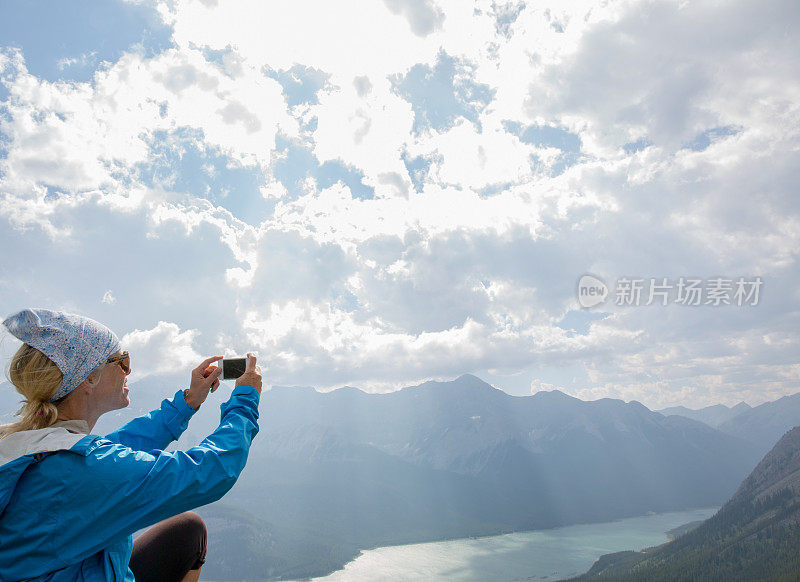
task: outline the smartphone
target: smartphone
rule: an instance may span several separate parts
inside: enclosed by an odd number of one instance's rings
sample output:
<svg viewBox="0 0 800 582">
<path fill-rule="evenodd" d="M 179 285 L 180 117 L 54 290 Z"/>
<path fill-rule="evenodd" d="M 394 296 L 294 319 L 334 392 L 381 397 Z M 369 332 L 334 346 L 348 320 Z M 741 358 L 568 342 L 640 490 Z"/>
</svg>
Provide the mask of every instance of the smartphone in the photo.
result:
<svg viewBox="0 0 800 582">
<path fill-rule="evenodd" d="M 225 358 L 221 360 L 222 370 L 222 379 L 226 380 L 239 378 L 245 371 L 247 362 L 246 358 Z"/>
</svg>

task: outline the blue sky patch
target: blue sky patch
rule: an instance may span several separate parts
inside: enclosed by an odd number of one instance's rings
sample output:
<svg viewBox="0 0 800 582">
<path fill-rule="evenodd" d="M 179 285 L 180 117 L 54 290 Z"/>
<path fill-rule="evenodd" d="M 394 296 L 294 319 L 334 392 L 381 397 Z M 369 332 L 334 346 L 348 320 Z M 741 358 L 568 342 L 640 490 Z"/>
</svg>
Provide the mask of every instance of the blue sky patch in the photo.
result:
<svg viewBox="0 0 800 582">
<path fill-rule="evenodd" d="M 472 80 L 474 67 L 466 61 L 453 58 L 441 50 L 437 56 L 437 61 L 433 68 L 425 64 L 415 64 L 405 76 L 397 75 L 390 77 L 394 91 L 410 103 L 414 112 L 414 132 L 418 134 L 428 129 L 439 132 L 446 131 L 452 127 L 459 117 L 463 117 L 479 126 L 479 115 L 494 97 L 494 90 L 487 85 L 476 83 Z"/>
<path fill-rule="evenodd" d="M 260 168 L 242 167 L 216 148 L 203 147 L 203 135 L 201 131 L 184 128 L 171 133 L 161 131 L 154 133 L 151 145 L 151 162 L 138 167 L 141 181 L 149 187 L 158 185 L 175 192 L 186 193 L 209 200 L 213 204 L 227 209 L 238 219 L 255 226 L 271 215 L 275 202 L 264 200 L 258 188 L 266 182 L 264 174 Z"/>
<path fill-rule="evenodd" d="M 302 183 L 308 175 L 310 169 L 320 166 L 317 159 L 311 150 L 288 140 L 278 134 L 276 138 L 276 150 L 281 156 L 273 162 L 272 171 L 274 178 L 278 181 L 287 189 L 290 199 L 297 198 L 303 194 Z"/>
<path fill-rule="evenodd" d="M 639 151 L 641 151 L 653 144 L 646 138 L 642 137 L 635 141 L 626 143 L 622 146 L 623 150 L 626 154 L 631 155 Z"/>
<path fill-rule="evenodd" d="M 358 297 L 350 291 L 346 289 L 332 289 L 330 294 L 333 306 L 347 312 L 353 312 L 359 309 L 360 306 Z"/>
<path fill-rule="evenodd" d="M 504 121 L 503 125 L 506 131 L 518 136 L 521 142 L 534 145 L 538 147 L 556 148 L 562 151 L 549 167 L 536 155 L 531 156 L 531 164 L 535 171 L 543 172 L 552 177 L 560 175 L 568 168 L 588 159 L 586 155 L 581 153 L 582 142 L 580 136 L 560 127 L 545 125 L 532 125 L 526 126 L 516 121 Z"/>
<path fill-rule="evenodd" d="M 7 156 L 9 147 L 11 143 L 11 137 L 0 131 L 0 159 L 5 159 Z M 0 119 L 8 119 L 8 112 L 2 101 L 0 101 Z M 4 176 L 3 175 L 2 169 L 0 166 L 0 177 Z"/>
<path fill-rule="evenodd" d="M 317 69 L 300 65 L 296 65 L 287 70 L 267 70 L 265 75 L 274 79 L 281 84 L 288 105 L 292 107 L 301 104 L 313 105 L 318 103 L 317 93 L 325 86 L 330 76 L 329 74 Z"/>
<path fill-rule="evenodd" d="M 44 202 L 53 202 L 57 200 L 62 196 L 62 192 L 52 185 L 48 184 L 39 184 L 44 187 L 46 191 L 44 198 Z"/>
<path fill-rule="evenodd" d="M 709 129 L 699 134 L 691 141 L 684 145 L 684 148 L 699 152 L 705 150 L 713 143 L 725 137 L 737 134 L 741 132 L 741 128 L 732 125 L 722 126 Z"/>
<path fill-rule="evenodd" d="M 518 136 L 523 143 L 531 144 L 540 147 L 554 147 L 560 149 L 565 152 L 571 152 L 576 153 L 580 152 L 582 144 L 580 136 L 565 129 L 547 125 L 535 125 L 523 126 L 520 122 L 506 121 L 503 124 L 506 130 Z"/>
<path fill-rule="evenodd" d="M 569 310 L 559 322 L 554 325 L 560 328 L 581 335 L 588 335 L 592 322 L 604 319 L 612 313 L 600 312 L 594 312 L 586 310 Z"/>
<path fill-rule="evenodd" d="M 296 142 L 292 142 L 281 136 L 276 137 L 276 149 L 282 155 L 273 165 L 272 171 L 275 178 L 287 189 L 290 199 L 294 199 L 304 194 L 302 183 L 308 177 L 313 177 L 320 188 L 327 188 L 340 181 L 349 187 L 353 197 L 361 199 L 369 199 L 374 198 L 374 188 L 365 184 L 363 172 L 338 160 L 329 160 L 321 164 L 310 149 Z"/>
<path fill-rule="evenodd" d="M 550 168 L 550 175 L 553 177 L 559 176 L 563 173 L 570 167 L 580 163 L 589 158 L 586 156 L 578 153 L 570 152 L 564 152 L 557 157 L 557 158 Z"/>
<path fill-rule="evenodd" d="M 432 163 L 438 159 L 442 160 L 442 156 L 420 156 L 412 158 L 404 151 L 401 156 L 413 186 L 418 193 L 422 192 Z"/>
<path fill-rule="evenodd" d="M 318 116 L 314 116 L 306 121 L 299 120 L 301 125 L 300 126 L 301 130 L 308 135 L 313 135 L 317 131 L 318 125 Z"/>
<path fill-rule="evenodd" d="M 511 38 L 512 34 L 511 27 L 525 7 L 525 2 L 519 2 L 515 4 L 509 3 L 502 5 L 493 4 L 495 19 L 495 26 L 497 33 L 502 35 L 507 38 Z"/>
<path fill-rule="evenodd" d="M 323 163 L 314 173 L 320 187 L 325 188 L 329 187 L 340 181 L 348 186 L 354 198 L 363 199 L 361 200 L 374 198 L 374 188 L 363 183 L 364 175 L 363 171 L 351 166 L 345 164 L 339 160 L 330 160 Z"/>
<path fill-rule="evenodd" d="M 99 1 L 89 0 L 72 0 L 68 2 L 54 2 L 42 0 L 0 0 L 0 32 L 1 46 L 21 48 L 28 70 L 34 75 L 49 81 L 68 80 L 85 82 L 92 79 L 99 63 L 118 60 L 122 53 L 139 43 L 147 56 L 160 52 L 171 45 L 171 29 L 165 25 L 156 11 L 145 4 L 137 4 L 116 0 Z"/>
<path fill-rule="evenodd" d="M 229 72 L 230 60 L 226 65 L 225 57 L 233 53 L 233 49 L 229 44 L 223 49 L 212 49 L 207 46 L 203 47 L 202 52 L 205 60 L 210 63 L 215 65 L 222 73 L 231 78 L 235 77 Z"/>
<path fill-rule="evenodd" d="M 10 92 L 4 83 L 0 82 L 0 104 L 7 102 L 10 96 Z M 1 105 L 0 107 L 0 115 L 3 111 Z"/>
<path fill-rule="evenodd" d="M 488 197 L 504 192 L 514 184 L 514 182 L 503 182 L 495 184 L 490 184 L 480 189 L 476 190 L 477 194 L 482 197 Z"/>
<path fill-rule="evenodd" d="M 232 52 L 232 46 L 228 45 L 223 49 L 213 49 L 207 46 L 202 48 L 202 54 L 206 61 L 215 65 L 224 71 L 226 67 L 225 66 L 224 57 Z"/>
<path fill-rule="evenodd" d="M 587 160 L 589 157 L 583 154 L 568 152 L 561 152 L 551 163 L 547 163 L 538 156 L 534 154 L 530 156 L 531 166 L 535 173 L 539 173 L 551 177 L 556 177 L 564 173 L 570 167 Z"/>
</svg>

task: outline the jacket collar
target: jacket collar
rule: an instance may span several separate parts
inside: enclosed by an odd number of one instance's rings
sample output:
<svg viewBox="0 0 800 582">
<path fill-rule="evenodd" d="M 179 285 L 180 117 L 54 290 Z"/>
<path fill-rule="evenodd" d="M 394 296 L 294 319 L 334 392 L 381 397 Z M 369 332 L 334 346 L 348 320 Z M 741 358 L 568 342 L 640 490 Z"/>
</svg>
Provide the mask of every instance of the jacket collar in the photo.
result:
<svg viewBox="0 0 800 582">
<path fill-rule="evenodd" d="M 79 431 L 73 432 L 64 426 L 51 426 L 42 429 L 19 431 L 0 439 L 0 467 L 20 457 L 40 453 L 69 449 L 87 435 Z M 77 421 L 83 423 L 88 430 L 88 424 L 84 421 Z M 75 423 L 76 421 L 62 421 L 63 422 Z"/>
<path fill-rule="evenodd" d="M 52 426 L 57 427 L 62 427 L 73 433 L 89 434 L 90 432 L 89 426 L 87 420 L 78 419 L 76 420 L 63 420 L 55 422 Z"/>
</svg>

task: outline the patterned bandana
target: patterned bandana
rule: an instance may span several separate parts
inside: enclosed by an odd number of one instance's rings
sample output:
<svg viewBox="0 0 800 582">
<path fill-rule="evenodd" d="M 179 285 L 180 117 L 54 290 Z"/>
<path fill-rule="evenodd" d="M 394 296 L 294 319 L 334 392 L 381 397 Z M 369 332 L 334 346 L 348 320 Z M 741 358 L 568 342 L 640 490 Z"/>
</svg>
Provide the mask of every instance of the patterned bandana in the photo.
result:
<svg viewBox="0 0 800 582">
<path fill-rule="evenodd" d="M 102 364 L 114 353 L 120 349 L 120 342 L 116 335 L 105 326 L 89 318 L 78 315 L 38 308 L 23 310 L 10 316 L 2 324 L 17 338 L 42 352 L 54 362 L 63 374 L 63 380 L 57 392 L 50 400 L 52 402 L 64 397 L 85 380 L 91 372 Z"/>
</svg>

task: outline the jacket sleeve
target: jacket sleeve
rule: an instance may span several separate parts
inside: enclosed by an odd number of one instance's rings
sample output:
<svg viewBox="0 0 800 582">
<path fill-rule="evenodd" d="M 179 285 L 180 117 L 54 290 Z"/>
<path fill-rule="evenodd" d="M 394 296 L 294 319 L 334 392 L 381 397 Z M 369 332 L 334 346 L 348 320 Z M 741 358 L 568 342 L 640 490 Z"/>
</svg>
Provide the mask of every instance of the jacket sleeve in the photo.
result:
<svg viewBox="0 0 800 582">
<path fill-rule="evenodd" d="M 120 428 L 106 435 L 107 440 L 138 450 L 164 449 L 172 442 L 178 439 L 187 428 L 189 420 L 196 411 L 185 402 L 183 391 L 179 389 L 171 400 L 167 399 L 163 400 L 160 407 L 146 414 L 131 420 Z"/>
<path fill-rule="evenodd" d="M 73 482 L 71 505 L 86 508 L 77 524 L 72 520 L 59 524 L 59 543 L 64 554 L 76 559 L 82 559 L 106 547 L 115 540 L 174 515 L 218 500 L 233 486 L 245 465 L 252 440 L 258 431 L 258 405 L 260 394 L 251 386 L 242 385 L 235 388 L 229 400 L 221 405 L 221 421 L 219 427 L 198 445 L 184 451 L 136 451 L 123 445 L 99 438 L 82 462 L 79 454 L 72 457 L 85 467 L 79 483 Z"/>
</svg>

